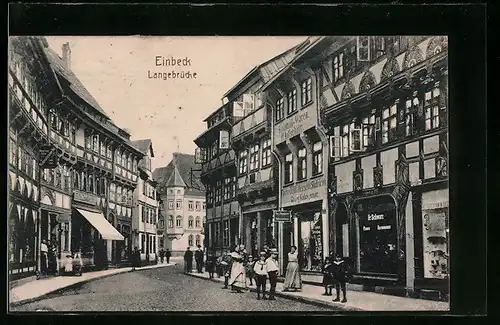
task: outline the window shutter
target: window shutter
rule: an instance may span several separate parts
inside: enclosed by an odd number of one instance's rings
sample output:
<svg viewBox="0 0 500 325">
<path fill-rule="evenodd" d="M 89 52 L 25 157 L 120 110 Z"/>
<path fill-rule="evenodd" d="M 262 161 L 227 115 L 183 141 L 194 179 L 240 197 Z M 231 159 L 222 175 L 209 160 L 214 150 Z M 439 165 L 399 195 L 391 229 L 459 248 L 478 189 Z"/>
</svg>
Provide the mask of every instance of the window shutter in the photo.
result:
<svg viewBox="0 0 500 325">
<path fill-rule="evenodd" d="M 239 102 L 235 101 L 233 103 L 233 116 L 236 117 L 242 117 L 245 115 L 244 112 L 244 107 L 243 102 Z"/>
</svg>

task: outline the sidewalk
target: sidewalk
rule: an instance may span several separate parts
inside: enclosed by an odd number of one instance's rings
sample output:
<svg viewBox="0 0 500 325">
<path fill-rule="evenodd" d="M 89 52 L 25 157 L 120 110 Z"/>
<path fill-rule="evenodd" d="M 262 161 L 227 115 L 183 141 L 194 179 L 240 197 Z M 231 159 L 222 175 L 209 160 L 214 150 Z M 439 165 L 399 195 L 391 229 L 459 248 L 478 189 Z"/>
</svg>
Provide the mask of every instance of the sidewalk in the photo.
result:
<svg viewBox="0 0 500 325">
<path fill-rule="evenodd" d="M 440 312 L 449 311 L 449 304 L 444 302 L 439 302 L 419 299 L 409 298 L 380 294 L 371 292 L 351 291 L 347 292 L 348 303 L 333 302 L 331 296 L 322 296 L 324 289 L 323 287 L 304 284 L 301 292 L 283 292 L 283 283 L 277 283 L 276 296 L 324 306 L 329 306 L 336 310 L 353 311 L 433 311 Z M 223 282 L 224 278 L 209 279 L 208 273 L 190 273 L 188 275 L 216 282 Z M 252 286 L 248 285 L 250 291 L 255 292 L 256 288 L 254 283 Z M 267 281 L 267 291 L 270 288 L 269 281 Z M 332 294 L 335 296 L 335 289 Z"/>
<path fill-rule="evenodd" d="M 9 290 L 9 301 L 11 305 L 19 305 L 43 299 L 48 295 L 75 285 L 83 284 L 93 280 L 132 271 L 132 267 L 124 267 L 126 268 L 109 269 L 107 270 L 84 273 L 80 276 L 61 276 L 44 279 L 36 280 L 24 283 Z M 168 264 L 162 264 L 152 265 L 136 268 L 136 271 L 152 269 L 176 265 L 178 263 L 172 262 Z"/>
</svg>

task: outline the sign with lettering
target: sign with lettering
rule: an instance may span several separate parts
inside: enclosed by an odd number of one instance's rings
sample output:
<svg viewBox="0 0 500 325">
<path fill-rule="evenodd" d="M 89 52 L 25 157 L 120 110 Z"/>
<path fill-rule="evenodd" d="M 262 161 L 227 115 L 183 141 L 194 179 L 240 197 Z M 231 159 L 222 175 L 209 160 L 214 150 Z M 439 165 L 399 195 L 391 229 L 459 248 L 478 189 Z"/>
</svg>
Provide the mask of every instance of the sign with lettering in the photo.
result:
<svg viewBox="0 0 500 325">
<path fill-rule="evenodd" d="M 219 134 L 219 149 L 229 149 L 229 132 L 225 130 L 221 130 Z"/>
<path fill-rule="evenodd" d="M 317 201 L 327 197 L 327 181 L 325 177 L 311 179 L 305 182 L 292 185 L 284 188 L 282 192 L 282 207 Z"/>
<path fill-rule="evenodd" d="M 282 211 L 274 210 L 273 213 L 275 222 L 291 222 L 291 215 L 290 211 Z"/>
<path fill-rule="evenodd" d="M 384 215 L 382 214 L 377 214 L 372 213 L 368 214 L 368 221 L 371 221 L 384 220 Z"/>
<path fill-rule="evenodd" d="M 43 146 L 39 149 L 40 157 L 40 165 L 42 168 L 46 168 L 51 169 L 56 168 L 58 165 L 58 160 L 56 152 L 56 148 L 52 146 Z"/>
<path fill-rule="evenodd" d="M 99 200 L 99 198 L 97 195 L 90 193 L 74 190 L 74 200 L 77 201 L 86 203 L 94 205 L 97 205 Z"/>
<path fill-rule="evenodd" d="M 316 105 L 312 105 L 298 112 L 298 113 L 284 120 L 276 125 L 275 128 L 274 143 L 279 144 L 297 135 L 299 135 L 305 131 L 317 125 L 317 109 Z"/>
</svg>

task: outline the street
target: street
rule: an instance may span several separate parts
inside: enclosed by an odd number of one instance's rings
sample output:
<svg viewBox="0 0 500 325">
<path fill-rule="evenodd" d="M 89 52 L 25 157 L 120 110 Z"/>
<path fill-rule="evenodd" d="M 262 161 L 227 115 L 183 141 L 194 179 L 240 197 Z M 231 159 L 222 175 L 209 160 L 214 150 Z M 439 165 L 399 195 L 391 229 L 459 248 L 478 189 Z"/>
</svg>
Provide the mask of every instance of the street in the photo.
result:
<svg viewBox="0 0 500 325">
<path fill-rule="evenodd" d="M 320 307 L 278 297 L 276 301 L 256 300 L 256 293 L 249 292 L 235 293 L 222 289 L 221 284 L 185 275 L 182 264 L 171 267 L 125 273 L 89 282 L 76 289 L 70 289 L 55 297 L 12 308 L 12 312 L 54 311 L 58 312 L 71 311 L 86 311 L 90 312 L 113 311 L 214 311 L 220 312 L 229 311 L 322 311 L 331 312 L 332 308 Z"/>
</svg>

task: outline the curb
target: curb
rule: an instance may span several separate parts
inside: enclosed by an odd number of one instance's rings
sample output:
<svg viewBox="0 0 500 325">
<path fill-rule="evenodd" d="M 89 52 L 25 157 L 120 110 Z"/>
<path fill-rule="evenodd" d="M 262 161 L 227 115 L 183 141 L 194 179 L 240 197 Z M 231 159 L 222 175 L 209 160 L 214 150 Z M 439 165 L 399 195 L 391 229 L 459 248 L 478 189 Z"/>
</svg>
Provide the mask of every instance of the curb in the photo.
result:
<svg viewBox="0 0 500 325">
<path fill-rule="evenodd" d="M 281 292 L 275 292 L 275 296 L 283 298 L 290 300 L 294 300 L 311 305 L 322 307 L 332 307 L 340 309 L 342 311 L 366 311 L 359 308 L 347 306 L 339 304 L 338 305 L 333 303 L 326 302 L 318 299 L 310 298 L 306 298 L 299 296 L 294 296 Z M 186 275 L 196 278 L 210 281 L 219 283 L 223 281 L 217 279 L 211 279 L 203 277 L 198 276 L 193 274 L 187 273 Z M 256 292 L 256 288 L 248 288 L 248 291 L 252 292 Z"/>
<path fill-rule="evenodd" d="M 93 281 L 103 279 L 109 277 L 118 275 L 132 272 L 143 271 L 162 268 L 161 266 L 156 268 L 140 269 L 132 270 L 132 269 L 125 271 L 112 274 L 108 274 L 84 280 L 71 284 L 65 286 L 46 293 L 40 296 L 26 299 L 14 302 L 9 303 L 9 307 L 17 307 L 42 300 L 49 299 L 51 296 L 59 294 L 65 291 L 70 290 Z M 163 267 L 173 266 L 177 265 L 177 263 L 171 264 Z"/>
</svg>

